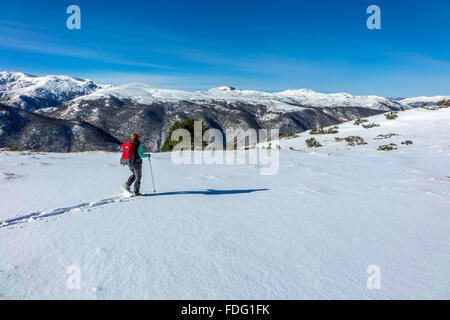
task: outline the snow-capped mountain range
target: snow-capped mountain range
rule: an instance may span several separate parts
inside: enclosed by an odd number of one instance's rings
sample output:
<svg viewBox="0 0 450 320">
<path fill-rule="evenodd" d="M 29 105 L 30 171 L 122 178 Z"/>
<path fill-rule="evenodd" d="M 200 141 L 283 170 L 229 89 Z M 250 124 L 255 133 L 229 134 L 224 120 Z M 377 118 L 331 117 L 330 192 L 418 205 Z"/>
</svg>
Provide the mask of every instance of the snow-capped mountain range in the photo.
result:
<svg viewBox="0 0 450 320">
<path fill-rule="evenodd" d="M 277 111 L 296 111 L 300 106 L 311 107 L 360 107 L 387 111 L 392 108 L 413 107 L 424 104 L 435 104 L 440 101 L 450 99 L 450 96 L 416 97 L 397 100 L 374 95 L 358 96 L 343 92 L 330 94 L 317 92 L 307 89 L 289 90 L 272 93 L 253 90 L 240 90 L 229 86 L 225 86 L 199 91 L 188 91 L 158 88 L 147 84 L 133 83 L 118 86 L 102 85 L 91 81 L 63 75 L 50 75 L 40 77 L 18 72 L 11 72 L 5 71 L 0 73 L 0 102 L 12 106 L 26 110 L 31 111 L 53 107 L 59 107 L 74 99 L 93 100 L 101 98 L 115 97 L 121 99 L 133 100 L 140 103 L 187 101 L 199 102 L 220 101 L 260 104 L 270 107 Z"/>
<path fill-rule="evenodd" d="M 380 110 L 388 110 L 403 107 L 400 103 L 383 97 L 375 96 L 356 96 L 346 93 L 329 94 L 316 92 L 308 89 L 288 90 L 282 92 L 270 93 L 252 90 L 241 90 L 226 86 L 193 92 L 187 91 L 156 88 L 147 84 L 133 83 L 119 86 L 99 85 L 90 80 L 84 80 L 72 77 L 51 75 L 42 77 L 38 77 L 22 73 L 12 72 L 0 72 L 0 102 L 16 107 L 30 111 L 52 107 L 58 107 L 73 99 L 93 100 L 101 98 L 113 97 L 132 100 L 141 103 L 188 101 L 207 103 L 211 101 L 243 102 L 253 104 L 260 104 L 270 107 L 275 111 L 294 111 L 303 106 L 308 107 L 361 107 Z"/>
<path fill-rule="evenodd" d="M 415 107 L 425 105 L 423 104 L 430 105 L 435 105 L 439 102 L 445 100 L 450 100 L 450 96 L 434 96 L 432 97 L 422 96 L 420 97 L 406 98 L 398 101 L 402 104 L 409 107 Z"/>
<path fill-rule="evenodd" d="M 157 88 L 146 84 L 134 83 L 117 86 L 95 84 L 93 81 L 64 76 L 52 76 L 36 77 L 22 73 L 0 72 L 0 104 L 24 110 L 21 114 L 8 120 L 8 131 L 0 132 L 0 146 L 7 146 L 15 143 L 23 148 L 32 148 L 37 149 L 48 144 L 35 136 L 31 139 L 31 128 L 38 127 L 43 133 L 46 124 L 54 122 L 49 120 L 68 121 L 67 123 L 58 122 L 58 126 L 73 127 L 73 122 L 86 123 L 109 135 L 105 141 L 124 141 L 129 138 L 130 132 L 137 131 L 147 138 L 142 142 L 146 148 L 155 151 L 160 150 L 171 125 L 176 121 L 191 118 L 203 120 L 208 127 L 218 129 L 223 132 L 228 128 L 241 129 L 279 129 L 281 134 L 289 134 L 301 132 L 317 126 L 325 126 L 354 119 L 406 108 L 419 104 L 423 101 L 436 102 L 443 100 L 445 96 L 430 98 L 424 97 L 399 100 L 376 96 L 355 96 L 348 93 L 325 94 L 306 89 L 293 90 L 271 93 L 252 90 L 241 90 L 227 86 L 198 91 L 187 91 Z M 27 116 L 26 112 L 37 112 L 43 115 L 39 118 Z M 28 120 L 18 125 L 10 122 L 19 118 Z M 110 150 L 115 148 L 106 145 L 102 142 L 98 148 Z M 60 150 L 71 150 L 70 139 L 67 145 Z M 76 150 L 83 150 L 86 143 Z M 23 141 L 34 141 L 32 145 Z M 96 147 L 89 145 L 89 151 Z"/>
<path fill-rule="evenodd" d="M 0 102 L 15 107 L 30 111 L 34 111 L 40 109 L 52 107 L 59 107 L 71 99 L 94 92 L 94 91 L 103 87 L 89 80 L 84 80 L 68 76 L 57 76 L 51 75 L 42 77 L 38 77 L 18 72 L 0 72 Z"/>
<path fill-rule="evenodd" d="M 234 102 L 239 102 L 257 105 L 258 104 L 270 107 L 272 111 L 296 111 L 303 107 L 361 107 L 379 110 L 389 110 L 393 108 L 400 108 L 403 106 L 397 102 L 378 96 L 356 96 L 346 93 L 326 94 L 313 91 L 308 89 L 288 90 L 282 92 L 270 93 L 252 90 L 240 90 L 229 86 L 225 86 L 199 91 L 192 92 L 179 90 L 163 89 L 140 83 L 134 83 L 118 86 L 99 89 L 88 95 L 77 98 L 79 100 L 93 100 L 112 97 L 132 100 L 141 103 L 188 101 L 199 103 L 210 103 L 211 101 Z"/>
</svg>

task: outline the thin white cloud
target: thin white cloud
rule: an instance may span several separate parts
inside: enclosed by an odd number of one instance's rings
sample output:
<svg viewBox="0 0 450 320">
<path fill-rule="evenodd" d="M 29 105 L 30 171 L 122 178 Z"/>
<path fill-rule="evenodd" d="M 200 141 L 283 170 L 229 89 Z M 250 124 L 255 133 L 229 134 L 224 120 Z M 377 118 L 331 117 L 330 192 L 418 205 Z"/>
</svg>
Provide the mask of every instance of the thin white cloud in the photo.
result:
<svg viewBox="0 0 450 320">
<path fill-rule="evenodd" d="M 404 53 L 392 52 L 385 52 L 386 57 L 387 56 L 394 57 L 401 60 L 410 62 L 411 63 L 442 68 L 450 68 L 450 61 L 443 60 L 421 54 L 410 53 L 408 54 Z"/>
<path fill-rule="evenodd" d="M 118 57 L 114 57 L 107 54 L 94 51 L 85 48 L 61 46 L 62 45 L 50 44 L 46 41 L 28 40 L 24 40 L 20 37 L 5 36 L 0 33 L 0 47 L 9 48 L 9 49 L 27 51 L 63 56 L 84 59 L 113 64 L 147 68 L 162 69 L 172 69 L 171 67 L 163 65 L 129 60 Z M 8 34 L 7 28 L 0 28 L 0 32 Z M 28 32 L 27 30 L 26 34 L 32 34 L 36 35 L 36 32 Z"/>
<path fill-rule="evenodd" d="M 2 20 L 0 20 L 0 25 L 16 28 L 20 28 L 32 30 L 50 30 L 46 27 L 40 26 L 14 22 Z"/>
</svg>

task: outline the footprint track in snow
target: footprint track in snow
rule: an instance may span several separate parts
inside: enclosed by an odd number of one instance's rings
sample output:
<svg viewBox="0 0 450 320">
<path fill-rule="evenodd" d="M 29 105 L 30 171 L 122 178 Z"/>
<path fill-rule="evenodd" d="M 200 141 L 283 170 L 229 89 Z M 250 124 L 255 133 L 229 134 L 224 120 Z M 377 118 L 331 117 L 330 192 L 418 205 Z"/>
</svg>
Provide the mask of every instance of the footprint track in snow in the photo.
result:
<svg viewBox="0 0 450 320">
<path fill-rule="evenodd" d="M 325 193 L 319 190 L 320 189 L 308 187 L 302 184 L 299 184 L 300 189 L 297 192 L 301 194 L 306 193 L 310 193 L 323 194 Z"/>
<path fill-rule="evenodd" d="M 0 228 L 10 227 L 17 224 L 36 221 L 41 219 L 60 215 L 65 214 L 71 212 L 78 212 L 86 209 L 89 211 L 93 208 L 102 206 L 113 203 L 130 201 L 131 200 L 122 196 L 117 196 L 115 197 L 108 198 L 93 202 L 86 202 L 72 206 L 64 207 L 51 210 L 36 211 L 25 215 L 3 220 L 0 221 Z"/>
<path fill-rule="evenodd" d="M 14 173 L 8 172 L 5 172 L 1 173 L 0 177 L 3 177 L 3 179 L 8 180 L 15 180 L 23 177 L 22 175 L 18 175 Z"/>
</svg>

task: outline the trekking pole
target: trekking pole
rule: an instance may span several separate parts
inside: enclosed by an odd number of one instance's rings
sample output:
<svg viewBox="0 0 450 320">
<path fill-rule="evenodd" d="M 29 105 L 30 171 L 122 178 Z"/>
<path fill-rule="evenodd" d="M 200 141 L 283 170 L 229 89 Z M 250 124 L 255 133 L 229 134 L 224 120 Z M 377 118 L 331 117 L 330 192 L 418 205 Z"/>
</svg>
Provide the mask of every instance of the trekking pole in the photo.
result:
<svg viewBox="0 0 450 320">
<path fill-rule="evenodd" d="M 156 193 L 156 191 L 154 181 L 153 173 L 152 168 L 151 159 L 149 156 L 148 160 L 149 158 L 149 163 L 150 167 L 152 180 L 153 188 L 153 192 Z"/>
</svg>

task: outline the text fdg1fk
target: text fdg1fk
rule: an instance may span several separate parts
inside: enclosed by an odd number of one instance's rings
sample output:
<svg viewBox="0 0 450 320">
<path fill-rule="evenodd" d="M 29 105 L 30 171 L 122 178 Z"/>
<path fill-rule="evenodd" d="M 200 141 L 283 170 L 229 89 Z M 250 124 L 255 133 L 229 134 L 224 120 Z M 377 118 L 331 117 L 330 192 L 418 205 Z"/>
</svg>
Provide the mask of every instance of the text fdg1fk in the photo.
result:
<svg viewBox="0 0 450 320">
<path fill-rule="evenodd" d="M 215 313 L 223 313 L 227 315 L 269 315 L 270 313 L 269 311 L 270 305 L 237 305 L 233 304 L 227 305 L 223 308 L 212 306 L 195 306 L 190 304 L 181 308 L 181 315 L 206 315 L 210 317 L 213 317 Z"/>
</svg>

